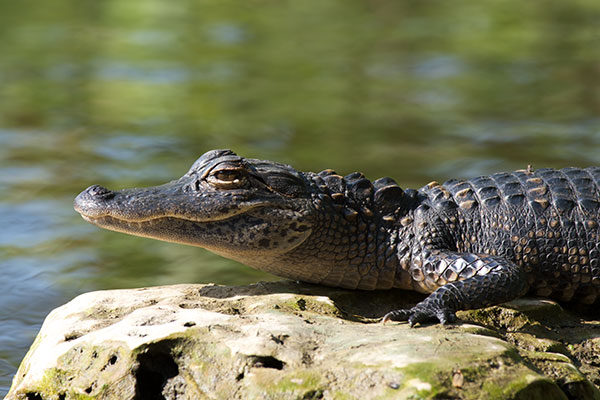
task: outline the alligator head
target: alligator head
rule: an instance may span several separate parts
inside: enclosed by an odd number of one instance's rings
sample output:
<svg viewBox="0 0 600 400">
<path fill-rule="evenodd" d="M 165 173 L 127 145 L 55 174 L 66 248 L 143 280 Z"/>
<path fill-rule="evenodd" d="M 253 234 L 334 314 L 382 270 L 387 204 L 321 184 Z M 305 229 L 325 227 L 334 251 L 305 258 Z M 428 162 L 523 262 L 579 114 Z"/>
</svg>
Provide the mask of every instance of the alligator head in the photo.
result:
<svg viewBox="0 0 600 400">
<path fill-rule="evenodd" d="M 273 162 L 242 158 L 229 150 L 213 150 L 202 155 L 180 179 L 155 187 L 112 191 L 97 185 L 91 186 L 78 195 L 74 202 L 74 206 L 84 219 L 102 228 L 167 241 L 199 246 L 218 254 L 260 268 L 282 253 L 288 252 L 302 243 L 311 234 L 311 196 L 308 182 L 303 175 L 289 166 Z"/>
<path fill-rule="evenodd" d="M 114 191 L 95 185 L 82 192 L 75 200 L 75 209 L 88 221 L 100 227 L 130 234 L 203 247 L 220 255 L 277 275 L 302 281 L 342 287 L 367 289 L 388 288 L 397 283 L 398 254 L 407 254 L 406 245 L 397 254 L 398 237 L 412 237 L 399 231 L 406 228 L 397 224 L 401 216 L 414 207 L 417 191 L 404 191 L 389 178 L 382 178 L 372 183 L 358 172 L 342 177 L 330 169 L 318 173 L 300 172 L 285 164 L 240 157 L 229 150 L 213 150 L 202 155 L 184 176 L 177 180 L 155 187 Z"/>
</svg>

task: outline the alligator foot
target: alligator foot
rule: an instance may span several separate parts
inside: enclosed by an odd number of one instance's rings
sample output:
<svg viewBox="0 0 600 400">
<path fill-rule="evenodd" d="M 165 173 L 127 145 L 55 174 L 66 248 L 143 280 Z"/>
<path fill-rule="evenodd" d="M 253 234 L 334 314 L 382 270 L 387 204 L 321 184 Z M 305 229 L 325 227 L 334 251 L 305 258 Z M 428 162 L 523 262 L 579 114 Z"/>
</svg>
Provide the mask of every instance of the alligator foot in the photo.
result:
<svg viewBox="0 0 600 400">
<path fill-rule="evenodd" d="M 455 311 L 479 308 L 512 300 L 524 294 L 528 289 L 527 276 L 523 268 L 504 258 L 482 254 L 464 253 L 442 250 L 438 250 L 429 254 L 422 263 L 422 271 L 451 271 L 462 280 L 451 281 L 439 287 L 424 300 L 410 309 L 392 311 L 384 316 L 383 322 L 392 321 L 408 321 L 410 326 L 420 323 L 438 320 L 442 325 L 456 321 Z"/>
<path fill-rule="evenodd" d="M 383 317 L 382 322 L 384 324 L 389 321 L 408 321 L 410 327 L 413 327 L 415 324 L 432 321 L 439 321 L 442 325 L 455 322 L 456 320 L 456 316 L 454 311 L 447 309 L 434 309 L 423 307 L 418 305 L 410 309 L 395 310 L 388 313 Z"/>
</svg>

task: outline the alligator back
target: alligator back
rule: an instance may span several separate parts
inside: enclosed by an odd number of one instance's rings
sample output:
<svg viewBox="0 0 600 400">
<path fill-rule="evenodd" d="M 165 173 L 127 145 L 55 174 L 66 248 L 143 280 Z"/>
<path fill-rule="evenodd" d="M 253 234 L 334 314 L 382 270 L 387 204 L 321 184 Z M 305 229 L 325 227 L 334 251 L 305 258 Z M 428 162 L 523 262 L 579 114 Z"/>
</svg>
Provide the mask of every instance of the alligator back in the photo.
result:
<svg viewBox="0 0 600 400">
<path fill-rule="evenodd" d="M 569 168 L 558 170 L 552 169 L 522 170 L 511 173 L 500 173 L 468 180 L 449 180 L 442 185 L 430 184 L 419 190 L 424 194 L 447 228 L 450 245 L 455 251 L 481 253 L 504 257 L 525 268 L 528 274 L 530 291 L 538 295 L 551 297 L 566 301 L 575 301 L 590 304 L 600 299 L 600 238 L 599 221 L 600 199 L 600 167 L 583 169 Z"/>
</svg>

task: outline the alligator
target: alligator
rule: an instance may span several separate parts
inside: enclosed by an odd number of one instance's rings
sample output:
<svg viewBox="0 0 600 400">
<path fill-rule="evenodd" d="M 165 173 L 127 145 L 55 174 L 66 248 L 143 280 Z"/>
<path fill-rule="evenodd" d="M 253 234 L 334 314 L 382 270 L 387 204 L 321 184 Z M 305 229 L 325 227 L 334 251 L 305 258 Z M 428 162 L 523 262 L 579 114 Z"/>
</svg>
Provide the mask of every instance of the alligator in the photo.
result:
<svg viewBox="0 0 600 400">
<path fill-rule="evenodd" d="M 412 308 L 392 311 L 383 316 L 383 321 L 408 321 L 409 325 L 430 322 L 446 324 L 456 320 L 456 311 L 481 308 L 506 302 L 529 293 L 562 301 L 589 304 L 600 303 L 600 168 L 527 169 L 464 180 L 449 180 L 442 184 L 432 182 L 419 189 L 403 189 L 391 178 L 382 178 L 372 182 L 359 172 L 343 176 L 330 169 L 317 173 L 298 171 L 286 164 L 241 157 L 229 150 L 213 150 L 202 155 L 182 178 L 156 187 L 112 191 L 98 185 L 91 186 L 76 197 L 74 206 L 84 219 L 100 227 L 129 234 L 202 247 L 220 255 L 285 278 L 334 287 L 365 290 L 400 288 L 429 294 Z"/>
</svg>

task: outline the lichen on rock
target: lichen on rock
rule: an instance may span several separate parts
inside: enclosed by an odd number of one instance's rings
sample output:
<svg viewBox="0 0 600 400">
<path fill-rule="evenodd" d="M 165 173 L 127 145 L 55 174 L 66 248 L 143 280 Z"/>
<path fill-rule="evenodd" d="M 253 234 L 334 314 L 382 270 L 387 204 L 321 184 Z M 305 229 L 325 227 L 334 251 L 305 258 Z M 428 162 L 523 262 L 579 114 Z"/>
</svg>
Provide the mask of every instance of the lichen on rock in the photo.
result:
<svg viewBox="0 0 600 400">
<path fill-rule="evenodd" d="M 207 285 L 181 285 L 140 289 L 103 291 L 84 294 L 50 313 L 15 377 L 7 399 L 63 400 L 76 399 L 362 399 L 379 398 L 542 399 L 546 400 L 571 398 L 600 399 L 598 386 L 600 322 L 582 322 L 567 314 L 561 319 L 555 317 L 560 307 L 551 302 L 524 300 L 503 306 L 461 313 L 461 320 L 470 322 L 445 327 L 434 325 L 410 328 L 405 324 L 379 324 L 375 317 L 415 299 L 415 294 L 402 291 L 360 292 L 282 281 L 239 287 Z M 557 307 L 545 321 L 544 307 Z M 559 337 L 564 330 L 573 336 Z M 569 322 L 561 327 L 560 320 Z"/>
</svg>

